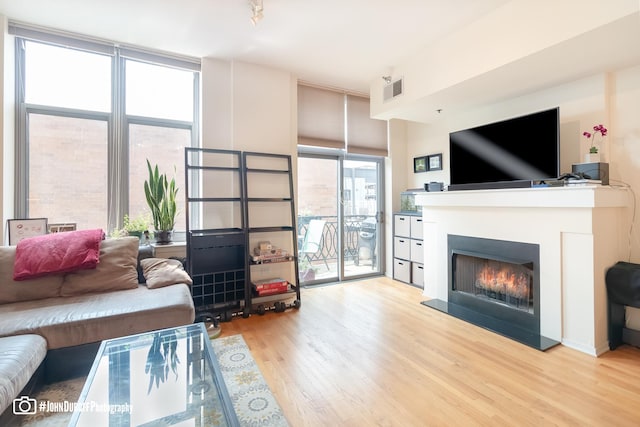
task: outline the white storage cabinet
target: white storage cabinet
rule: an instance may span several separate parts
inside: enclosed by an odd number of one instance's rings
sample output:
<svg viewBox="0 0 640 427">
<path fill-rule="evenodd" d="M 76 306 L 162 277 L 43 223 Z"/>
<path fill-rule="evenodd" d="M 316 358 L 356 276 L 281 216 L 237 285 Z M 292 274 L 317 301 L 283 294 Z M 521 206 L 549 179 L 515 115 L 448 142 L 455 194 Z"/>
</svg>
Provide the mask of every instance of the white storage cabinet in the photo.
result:
<svg viewBox="0 0 640 427">
<path fill-rule="evenodd" d="M 424 260 L 423 239 L 423 225 L 421 213 L 416 214 L 396 213 L 394 216 L 394 249 L 393 278 L 397 280 L 419 287 L 423 289 L 424 283 L 423 264 Z"/>
</svg>

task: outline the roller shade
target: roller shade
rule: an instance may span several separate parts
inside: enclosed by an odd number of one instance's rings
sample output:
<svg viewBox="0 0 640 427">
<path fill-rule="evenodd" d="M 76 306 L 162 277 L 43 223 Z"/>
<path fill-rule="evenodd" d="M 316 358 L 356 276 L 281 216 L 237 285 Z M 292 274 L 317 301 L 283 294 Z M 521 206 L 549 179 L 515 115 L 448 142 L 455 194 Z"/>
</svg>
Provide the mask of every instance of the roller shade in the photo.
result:
<svg viewBox="0 0 640 427">
<path fill-rule="evenodd" d="M 347 152 L 352 153 L 382 156 L 388 156 L 387 121 L 379 120 L 370 118 L 370 101 L 368 98 L 351 95 L 347 95 Z"/>
<path fill-rule="evenodd" d="M 302 85 L 298 85 L 298 144 L 319 147 L 345 149 L 345 132 L 344 93 Z"/>
</svg>

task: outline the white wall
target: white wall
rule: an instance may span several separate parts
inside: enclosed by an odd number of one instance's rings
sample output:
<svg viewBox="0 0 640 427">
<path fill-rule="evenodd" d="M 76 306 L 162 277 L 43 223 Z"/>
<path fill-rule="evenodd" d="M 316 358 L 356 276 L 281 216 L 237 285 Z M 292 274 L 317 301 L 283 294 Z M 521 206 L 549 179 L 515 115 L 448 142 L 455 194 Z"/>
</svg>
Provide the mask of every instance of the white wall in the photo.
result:
<svg viewBox="0 0 640 427">
<path fill-rule="evenodd" d="M 610 164 L 610 172 L 614 184 L 627 185 L 631 187 L 636 199 L 634 203 L 637 212 L 640 194 L 640 65 L 614 74 L 611 104 L 611 119 L 610 126 L 611 134 L 608 138 L 609 142 Z M 630 216 L 635 214 L 635 220 L 629 241 L 630 247 L 629 261 L 640 264 L 640 215 L 636 212 L 629 212 Z"/>
<path fill-rule="evenodd" d="M 593 124 L 609 124 L 611 121 L 607 107 L 608 103 L 608 75 L 601 74 L 588 77 L 566 84 L 552 87 L 530 94 L 456 113 L 442 112 L 437 120 L 428 124 L 410 122 L 409 128 L 408 153 L 411 159 L 415 156 L 440 152 L 444 153 L 443 162 L 445 166 L 443 172 L 432 172 L 417 174 L 409 181 L 418 187 L 422 181 L 443 181 L 448 184 L 449 178 L 448 168 L 449 164 L 448 152 L 450 132 L 519 116 L 560 106 L 561 172 L 570 172 L 572 163 L 581 162 L 584 154 L 588 151 L 589 143 L 582 135 L 582 131 L 591 130 Z M 603 150 L 604 158 L 608 158 L 609 145 L 605 144 Z"/>
<path fill-rule="evenodd" d="M 296 135 L 292 132 L 297 105 L 291 103 L 295 95 L 295 80 L 290 73 L 257 65 L 239 62 L 229 62 L 205 57 L 202 61 L 202 140 L 204 148 L 218 148 L 294 155 L 296 151 Z"/>
<path fill-rule="evenodd" d="M 407 151 L 407 134 L 408 122 L 401 120 L 390 120 L 388 128 L 389 130 L 389 154 L 385 161 L 385 193 L 386 197 L 384 205 L 385 251 L 386 257 L 384 266 L 386 275 L 391 277 L 393 269 L 393 212 L 400 211 L 400 201 L 399 194 L 407 189 L 408 180 L 408 176 L 405 172 L 407 165 L 408 152 Z"/>
<path fill-rule="evenodd" d="M 373 81 L 370 88 L 372 116 L 379 118 L 403 117 L 410 120 L 425 121 L 417 118 L 432 117 L 437 109 L 472 105 L 475 100 L 493 99 L 504 94 L 512 96 L 582 75 L 593 74 L 600 61 L 613 60 L 618 61 L 632 54 L 627 31 L 637 35 L 637 17 L 640 4 L 637 0 L 618 0 L 607 2 L 599 0 L 542 0 L 537 2 L 511 1 L 467 26 L 427 46 L 402 63 L 395 65 L 391 77 L 403 77 L 404 87 L 402 96 L 386 102 L 382 102 L 383 84 L 379 79 Z M 411 104 L 430 110 L 419 113 L 408 111 Z M 603 49 L 593 52 L 597 41 L 610 42 Z M 589 37 L 595 35 L 595 42 Z"/>
<path fill-rule="evenodd" d="M 272 68 L 240 62 L 231 62 L 205 57 L 202 61 L 202 147 L 206 148 L 291 155 L 295 183 L 297 176 L 297 81 L 290 73 Z M 260 215 L 251 215 L 251 226 L 290 225 L 284 222 L 289 216 L 289 204 L 272 204 L 251 205 L 260 210 Z M 217 228 L 224 227 L 229 218 L 237 218 L 234 226 L 239 227 L 239 206 L 207 204 L 204 209 L 205 228 Z M 253 195 L 259 194 L 263 197 L 288 197 L 288 193 L 271 194 L 272 191 L 288 190 L 288 183 L 285 176 L 273 175 L 269 183 L 258 181 L 253 174 L 248 181 L 249 192 Z M 283 263 L 252 267 L 252 280 L 258 280 L 269 277 L 292 277 L 293 263 Z M 251 234 L 251 246 L 257 246 L 257 241 L 268 240 L 277 247 L 291 249 L 291 232 L 286 232 Z M 218 197 L 238 181 L 232 182 L 209 182 L 203 184 L 203 190 L 213 197 Z M 277 168 L 286 168 L 286 164 L 278 163 Z M 271 180 L 278 180 L 278 185 L 271 185 Z M 255 168 L 267 165 L 248 165 Z"/>
</svg>

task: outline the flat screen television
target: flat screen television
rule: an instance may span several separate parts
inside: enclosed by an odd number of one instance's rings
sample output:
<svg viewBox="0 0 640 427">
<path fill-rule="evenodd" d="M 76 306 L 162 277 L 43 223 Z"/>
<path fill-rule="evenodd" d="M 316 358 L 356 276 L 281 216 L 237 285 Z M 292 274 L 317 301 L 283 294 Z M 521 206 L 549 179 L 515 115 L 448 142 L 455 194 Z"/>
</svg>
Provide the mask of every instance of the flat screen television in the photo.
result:
<svg viewBox="0 0 640 427">
<path fill-rule="evenodd" d="M 560 165 L 559 152 L 559 107 L 510 119 L 450 133 L 450 149 L 449 153 L 450 169 L 450 190 L 456 190 L 490 188 L 521 187 L 530 186 L 532 182 L 558 178 Z"/>
</svg>

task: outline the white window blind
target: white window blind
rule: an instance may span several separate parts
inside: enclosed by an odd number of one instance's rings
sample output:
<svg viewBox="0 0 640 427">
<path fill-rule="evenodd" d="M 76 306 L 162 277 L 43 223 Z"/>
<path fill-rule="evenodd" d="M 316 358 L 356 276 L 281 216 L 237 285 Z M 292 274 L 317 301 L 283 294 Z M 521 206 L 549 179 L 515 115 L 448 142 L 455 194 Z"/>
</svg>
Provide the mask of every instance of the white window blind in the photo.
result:
<svg viewBox="0 0 640 427">
<path fill-rule="evenodd" d="M 347 95 L 347 152 L 351 153 L 382 156 L 387 156 L 388 152 L 387 121 L 379 120 L 370 118 L 370 102 L 368 98 L 351 95 Z"/>
<path fill-rule="evenodd" d="M 341 149 L 345 149 L 345 117 L 344 94 L 337 92 L 298 84 L 298 144 L 311 146 Z"/>
</svg>

